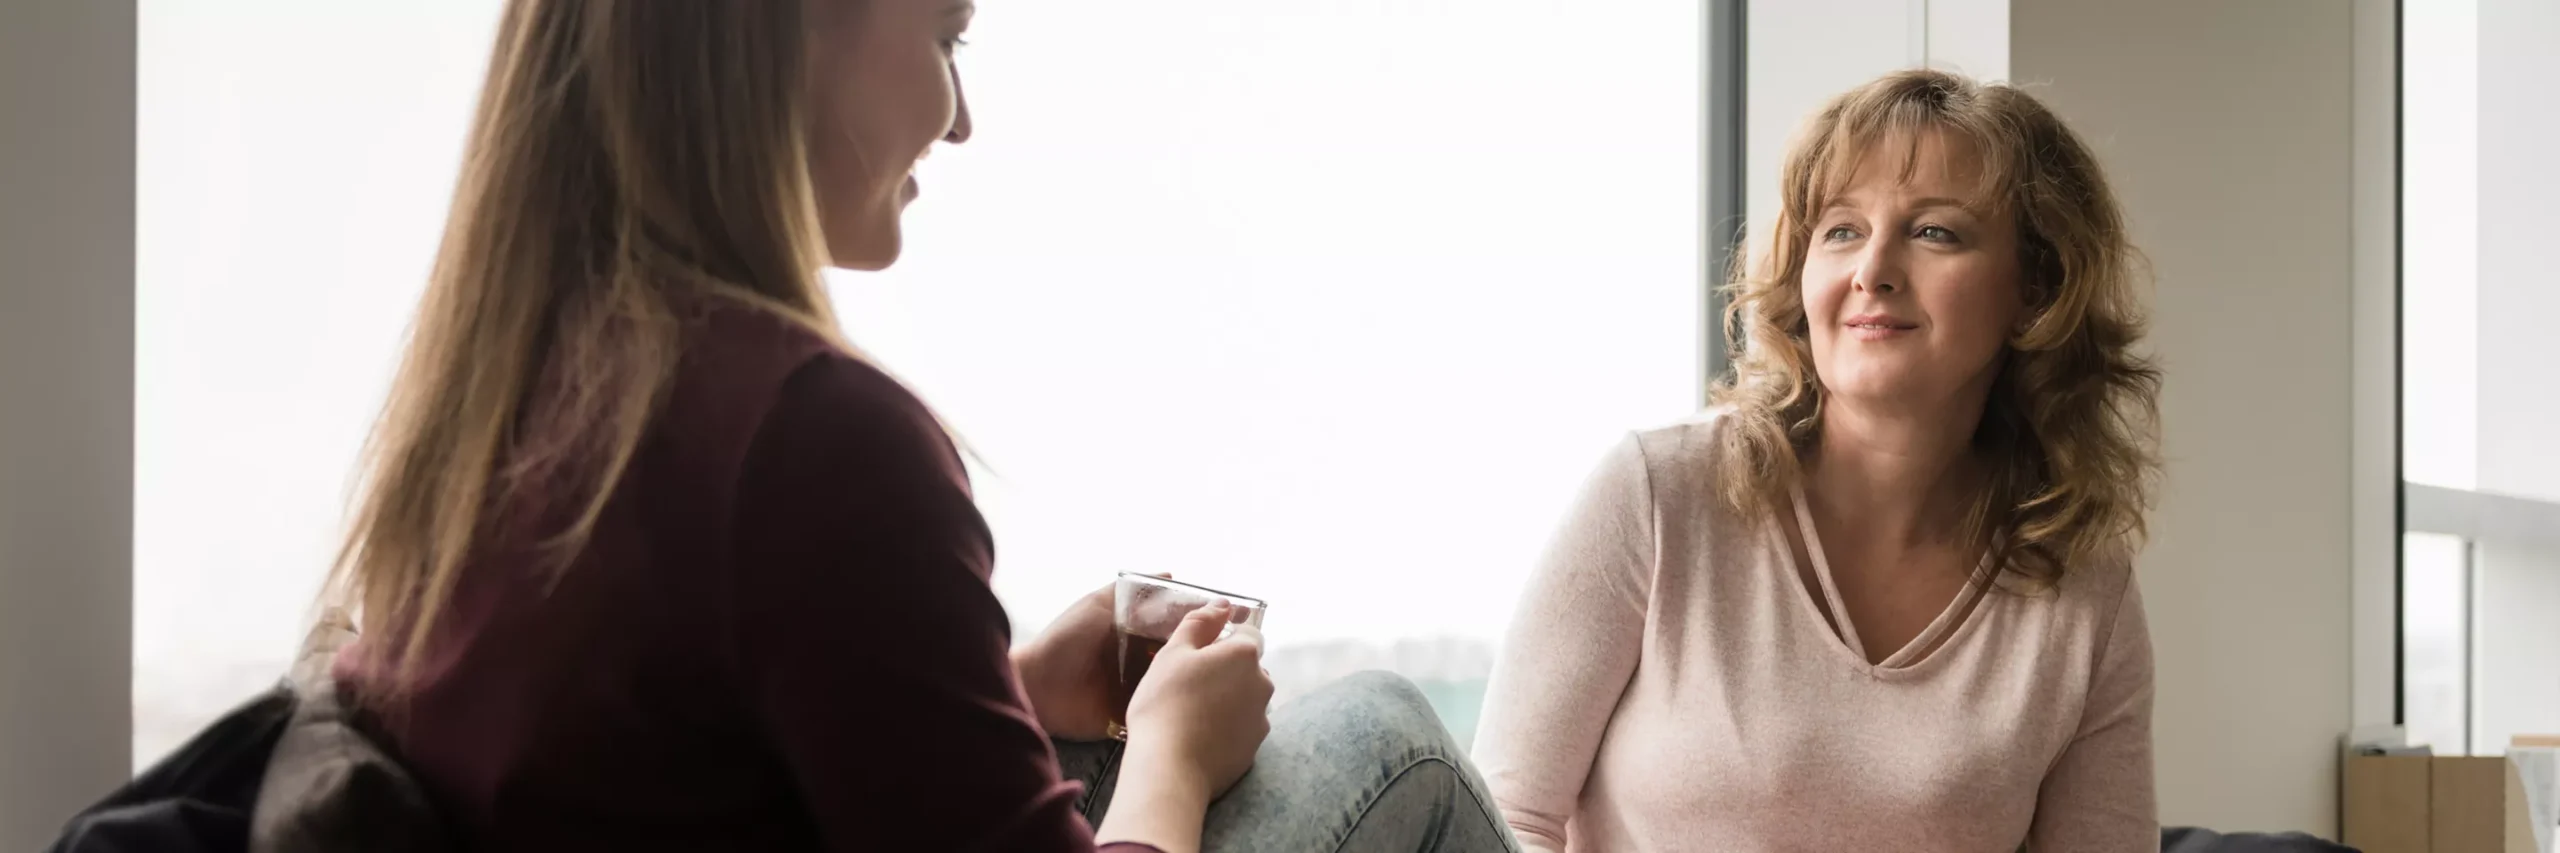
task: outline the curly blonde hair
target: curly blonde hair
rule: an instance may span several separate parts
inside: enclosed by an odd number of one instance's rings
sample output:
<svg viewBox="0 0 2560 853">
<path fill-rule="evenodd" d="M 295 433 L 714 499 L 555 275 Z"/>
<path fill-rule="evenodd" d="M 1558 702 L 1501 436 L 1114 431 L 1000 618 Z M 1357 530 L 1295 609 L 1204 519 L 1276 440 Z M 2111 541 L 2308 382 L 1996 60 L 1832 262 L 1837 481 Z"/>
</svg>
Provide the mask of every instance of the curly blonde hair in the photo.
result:
<svg viewBox="0 0 2560 853">
<path fill-rule="evenodd" d="M 2017 224 L 2028 326 L 2010 341 L 1972 444 L 1990 463 L 1989 477 L 1965 516 L 1965 541 L 2002 550 L 1993 559 L 2011 577 L 2039 585 L 2059 581 L 2067 567 L 2133 548 L 2145 535 L 2144 511 L 2156 479 L 2159 371 L 2132 349 L 2145 328 L 2136 291 L 2138 255 L 2127 239 L 2122 213 L 2089 148 L 2044 105 L 2019 89 L 1918 69 L 1889 75 L 1833 99 L 1800 133 L 1783 163 L 1780 212 L 1754 265 L 1735 264 L 1724 321 L 1735 370 L 1712 389 L 1711 401 L 1725 412 L 1718 440 L 1727 463 L 1717 474 L 1721 498 L 1748 517 L 1771 519 L 1819 436 L 1825 393 L 1812 360 L 1800 281 L 1817 216 L 1857 172 L 1861 159 L 1890 145 L 1906 146 L 1903 177 L 1908 180 L 1922 139 L 1933 134 L 1968 146 L 1981 160 L 1975 199 Z"/>
</svg>

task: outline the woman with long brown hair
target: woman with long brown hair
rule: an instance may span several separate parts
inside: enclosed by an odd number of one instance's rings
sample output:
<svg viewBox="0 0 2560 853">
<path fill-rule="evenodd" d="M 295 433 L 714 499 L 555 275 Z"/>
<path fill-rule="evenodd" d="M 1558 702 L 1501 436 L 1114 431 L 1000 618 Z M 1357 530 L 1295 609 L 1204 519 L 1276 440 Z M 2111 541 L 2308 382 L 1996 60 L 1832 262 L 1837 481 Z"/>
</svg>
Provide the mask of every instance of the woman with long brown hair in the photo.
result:
<svg viewBox="0 0 2560 853">
<path fill-rule="evenodd" d="M 910 170 L 931 147 L 971 136 L 953 54 L 975 10 L 967 0 L 511 0 L 505 12 L 441 253 L 381 425 L 332 594 L 358 610 L 366 632 L 335 669 L 365 728 L 409 769 L 468 848 L 496 850 L 1093 850 L 1094 838 L 1162 851 L 1504 849 L 1510 845 L 1477 780 L 1413 687 L 1391 678 L 1355 677 L 1266 718 L 1271 688 L 1253 631 L 1221 637 L 1228 613 L 1218 605 L 1189 614 L 1129 701 L 1127 746 L 1099 741 L 1109 702 L 1110 610 L 1107 593 L 1084 599 L 1037 639 L 1012 648 L 1006 616 L 988 586 L 993 550 L 952 443 L 934 414 L 842 340 L 819 277 L 822 268 L 883 269 L 900 255 L 900 212 L 920 192 Z M 1055 738 L 1064 739 L 1084 788 L 1062 777 Z"/>
<path fill-rule="evenodd" d="M 1600 466 L 1527 592 L 1491 684 L 1476 755 L 1525 848 L 1580 853 L 1650 850 L 2158 850 L 2150 742 L 2151 655 L 2131 560 L 2152 478 L 2158 375 L 2132 348 L 2142 333 L 2123 218 L 2088 147 L 2028 93 L 1935 72 L 1896 73 L 1838 97 L 1803 130 L 1782 167 L 1781 208 L 1756 267 L 1738 270 L 1727 325 L 1745 343 L 1705 417 L 1632 435 Z"/>
</svg>

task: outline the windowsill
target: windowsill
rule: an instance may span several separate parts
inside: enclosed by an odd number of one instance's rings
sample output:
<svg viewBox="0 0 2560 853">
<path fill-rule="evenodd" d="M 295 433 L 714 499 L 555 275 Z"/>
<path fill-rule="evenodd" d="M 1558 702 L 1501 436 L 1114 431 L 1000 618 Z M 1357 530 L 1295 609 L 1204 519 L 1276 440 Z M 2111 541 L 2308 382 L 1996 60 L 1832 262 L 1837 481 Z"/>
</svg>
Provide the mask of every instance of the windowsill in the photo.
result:
<svg viewBox="0 0 2560 853">
<path fill-rule="evenodd" d="M 2412 482 L 2405 485 L 2406 530 L 2448 534 L 2471 540 L 2560 549 L 2560 502 L 2493 493 L 2449 488 Z"/>
</svg>

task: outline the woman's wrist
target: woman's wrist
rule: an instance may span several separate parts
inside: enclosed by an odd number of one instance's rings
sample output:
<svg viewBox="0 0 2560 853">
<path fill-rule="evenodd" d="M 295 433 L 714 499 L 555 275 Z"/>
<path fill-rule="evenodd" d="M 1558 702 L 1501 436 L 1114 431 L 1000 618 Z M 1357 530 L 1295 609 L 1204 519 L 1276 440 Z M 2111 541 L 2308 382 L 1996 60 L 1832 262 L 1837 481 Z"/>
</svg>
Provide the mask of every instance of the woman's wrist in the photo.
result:
<svg viewBox="0 0 2560 853">
<path fill-rule="evenodd" d="M 1145 741 L 1133 741 L 1125 752 L 1112 800 L 1096 839 L 1102 842 L 1134 841 L 1153 845 L 1170 853 L 1198 851 L 1204 816 L 1213 797 L 1207 782 L 1188 769 L 1187 763 L 1160 758 Z"/>
<path fill-rule="evenodd" d="M 1168 853 L 1197 853 L 1199 847 L 1208 799 L 1172 787 L 1133 783 L 1125 777 L 1116 790 L 1096 838 L 1098 843 L 1133 842 L 1148 844 Z"/>
<path fill-rule="evenodd" d="M 1132 733 L 1123 752 L 1117 790 L 1127 790 L 1132 783 L 1182 801 L 1196 800 L 1203 808 L 1217 795 L 1210 780 L 1202 776 L 1194 762 L 1180 760 L 1147 732 Z"/>
<path fill-rule="evenodd" d="M 1009 652 L 1009 659 L 1015 670 L 1017 678 L 1025 690 L 1026 696 L 1032 702 L 1035 715 L 1038 710 L 1040 695 L 1044 685 L 1041 680 L 1046 674 L 1039 643 L 1036 639 L 1031 643 L 1016 647 Z"/>
<path fill-rule="evenodd" d="M 1009 656 L 1035 720 L 1047 734 L 1054 736 L 1071 735 L 1075 733 L 1060 732 L 1058 722 L 1053 717 L 1058 703 L 1054 681 L 1058 676 L 1047 646 L 1037 639 L 1030 643 L 1011 650 Z"/>
</svg>

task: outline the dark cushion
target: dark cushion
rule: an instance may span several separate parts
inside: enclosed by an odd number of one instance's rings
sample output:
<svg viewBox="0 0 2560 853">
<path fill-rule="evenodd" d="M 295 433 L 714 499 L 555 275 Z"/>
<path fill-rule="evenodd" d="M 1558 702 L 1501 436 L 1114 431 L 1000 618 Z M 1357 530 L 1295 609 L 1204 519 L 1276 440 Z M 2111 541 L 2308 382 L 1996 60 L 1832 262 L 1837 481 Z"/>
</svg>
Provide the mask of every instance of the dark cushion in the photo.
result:
<svg viewBox="0 0 2560 853">
<path fill-rule="evenodd" d="M 2224 834 L 2193 827 L 2165 827 L 2162 832 L 2162 853 L 2357 853 L 2355 849 L 2297 832 L 2277 834 L 2245 833 Z"/>
<path fill-rule="evenodd" d="M 412 775 L 358 730 L 344 700 L 332 684 L 323 679 L 301 693 L 301 702 L 266 768 L 251 827 L 251 850 L 257 853 L 336 853 L 340 851 L 366 851 L 370 853 L 443 853 L 457 849 L 450 831 Z"/>
<path fill-rule="evenodd" d="M 292 691 L 280 686 L 235 708 L 154 765 L 72 819 L 48 851 L 52 853 L 236 853 L 246 848 L 250 815 L 271 750 L 278 743 L 297 705 Z"/>
</svg>

